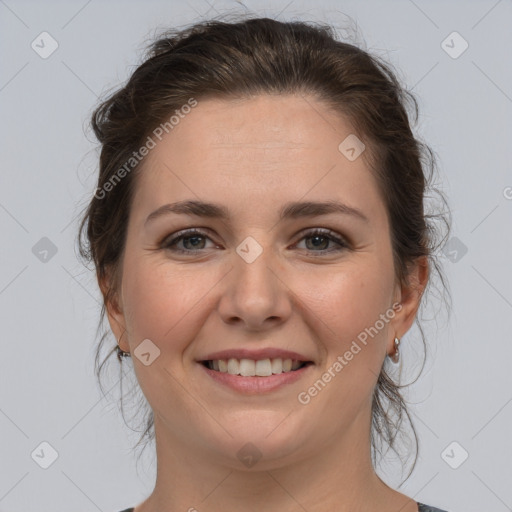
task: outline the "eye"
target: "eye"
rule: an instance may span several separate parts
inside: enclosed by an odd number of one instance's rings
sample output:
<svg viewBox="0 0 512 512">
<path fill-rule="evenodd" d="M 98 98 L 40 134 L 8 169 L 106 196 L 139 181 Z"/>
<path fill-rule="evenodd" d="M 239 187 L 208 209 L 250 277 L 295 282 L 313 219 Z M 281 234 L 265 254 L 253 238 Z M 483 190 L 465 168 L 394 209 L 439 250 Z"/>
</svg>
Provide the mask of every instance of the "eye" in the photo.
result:
<svg viewBox="0 0 512 512">
<path fill-rule="evenodd" d="M 196 229 L 190 229 L 178 233 L 177 236 L 165 238 L 160 245 L 161 248 L 169 249 L 174 252 L 183 253 L 193 253 L 205 248 L 203 246 L 206 239 L 212 240 L 204 233 Z M 176 248 L 177 243 L 182 242 L 182 240 L 185 248 Z"/>
<path fill-rule="evenodd" d="M 349 249 L 349 244 L 341 237 L 330 230 L 326 229 L 317 228 L 308 232 L 304 233 L 300 241 L 306 240 L 306 250 L 312 253 L 320 253 L 319 256 L 326 253 L 337 252 Z M 160 248 L 169 250 L 178 253 L 195 253 L 207 248 L 205 245 L 206 241 L 211 239 L 207 234 L 197 229 L 191 228 L 164 239 L 160 244 Z M 334 243 L 339 247 L 330 249 L 326 247 Z M 177 247 L 180 242 L 184 243 L 182 247 Z M 312 242 L 308 244 L 308 239 Z"/>
<path fill-rule="evenodd" d="M 306 240 L 310 239 L 312 243 L 308 244 L 306 243 L 306 251 L 318 253 L 325 253 L 338 252 L 349 248 L 349 244 L 343 239 L 330 230 L 317 228 L 304 234 L 303 238 L 300 240 Z M 336 243 L 340 247 L 327 250 L 326 246 L 332 242 Z"/>
</svg>

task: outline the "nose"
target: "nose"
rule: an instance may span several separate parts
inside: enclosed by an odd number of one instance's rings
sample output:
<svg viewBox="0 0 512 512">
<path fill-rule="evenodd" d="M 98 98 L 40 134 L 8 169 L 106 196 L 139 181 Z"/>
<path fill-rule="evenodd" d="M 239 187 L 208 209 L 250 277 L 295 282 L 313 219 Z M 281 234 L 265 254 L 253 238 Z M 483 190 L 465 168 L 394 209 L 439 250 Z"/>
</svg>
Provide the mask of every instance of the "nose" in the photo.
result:
<svg viewBox="0 0 512 512">
<path fill-rule="evenodd" d="M 223 293 L 218 307 L 219 313 L 224 322 L 231 325 L 239 325 L 242 329 L 250 331 L 260 331 L 275 327 L 285 322 L 290 316 L 292 311 L 291 290 L 287 285 L 283 269 L 277 262 L 270 249 L 265 249 L 255 260 L 249 263 L 236 253 L 234 257 L 234 268 L 226 275 Z"/>
</svg>

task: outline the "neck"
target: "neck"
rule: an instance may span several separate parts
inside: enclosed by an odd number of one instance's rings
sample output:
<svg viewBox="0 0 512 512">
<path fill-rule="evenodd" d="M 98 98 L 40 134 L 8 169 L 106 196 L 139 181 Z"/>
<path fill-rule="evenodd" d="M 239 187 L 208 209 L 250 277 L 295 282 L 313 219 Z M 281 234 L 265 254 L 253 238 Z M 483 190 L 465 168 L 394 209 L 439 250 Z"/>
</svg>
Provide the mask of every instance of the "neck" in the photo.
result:
<svg viewBox="0 0 512 512">
<path fill-rule="evenodd" d="M 135 508 L 135 512 L 187 511 L 192 512 L 232 512 L 240 510 L 274 512 L 295 512 L 302 509 L 311 512 L 330 510 L 338 512 L 397 512 L 418 512 L 416 502 L 390 488 L 375 473 L 371 460 L 369 437 L 369 418 L 360 417 L 353 422 L 347 435 L 330 440 L 310 453 L 290 456 L 287 463 L 282 459 L 257 463 L 249 469 L 241 470 L 239 460 L 220 463 L 218 458 L 205 456 L 207 450 L 195 443 L 186 444 L 178 441 L 155 416 L 155 432 L 157 452 L 157 478 L 153 494 L 144 502 Z"/>
</svg>

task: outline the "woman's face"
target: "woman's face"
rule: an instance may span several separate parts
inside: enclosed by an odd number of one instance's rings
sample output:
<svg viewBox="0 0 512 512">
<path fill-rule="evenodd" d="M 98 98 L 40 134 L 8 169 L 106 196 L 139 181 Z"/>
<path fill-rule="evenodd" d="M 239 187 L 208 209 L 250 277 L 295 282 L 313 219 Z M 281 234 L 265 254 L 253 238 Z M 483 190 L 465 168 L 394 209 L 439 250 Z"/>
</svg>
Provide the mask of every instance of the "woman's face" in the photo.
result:
<svg viewBox="0 0 512 512">
<path fill-rule="evenodd" d="M 121 342 L 123 349 L 131 352 L 137 379 L 154 413 L 157 436 L 238 468 L 244 455 L 263 456 L 257 464 L 271 466 L 331 449 L 334 444 L 368 440 L 372 395 L 385 355 L 392 352 L 394 336 L 400 337 L 411 327 L 416 306 L 395 283 L 388 217 L 374 179 L 361 156 L 354 158 L 363 147 L 353 138 L 351 126 L 312 97 L 261 95 L 248 100 L 202 100 L 149 151 L 137 183 L 130 216 L 117 306 L 109 309 L 109 321 L 118 340 L 125 329 Z M 161 210 L 159 215 L 150 215 L 164 206 L 193 201 L 217 206 L 189 208 L 187 214 Z M 308 361 L 305 367 L 292 372 L 286 359 Z M 173 243 L 173 239 L 186 229 L 199 231 Z M 237 372 L 267 374 L 274 370 L 273 376 L 240 376 Z M 342 205 L 338 210 L 321 207 L 327 203 Z M 215 360 L 214 369 L 205 367 L 206 360 Z M 225 219 L 212 214 L 225 211 Z M 394 311 L 394 302 L 403 302 Z"/>
</svg>

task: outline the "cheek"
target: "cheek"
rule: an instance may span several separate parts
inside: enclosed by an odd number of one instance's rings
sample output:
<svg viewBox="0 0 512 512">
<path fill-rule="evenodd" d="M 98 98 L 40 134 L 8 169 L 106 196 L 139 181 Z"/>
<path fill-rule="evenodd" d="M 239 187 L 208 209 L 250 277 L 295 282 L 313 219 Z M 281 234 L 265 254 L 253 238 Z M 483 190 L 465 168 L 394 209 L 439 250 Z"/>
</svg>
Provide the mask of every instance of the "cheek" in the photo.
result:
<svg viewBox="0 0 512 512">
<path fill-rule="evenodd" d="M 134 370 L 141 389 L 154 411 L 165 417 L 166 411 L 183 410 L 184 422 L 191 421 L 194 414 L 199 414 L 194 408 L 194 402 L 183 395 L 183 383 L 188 378 L 184 354 L 190 342 L 196 338 L 204 321 L 200 315 L 207 308 L 208 290 L 212 289 L 219 278 L 210 272 L 197 270 L 193 272 L 186 268 L 149 258 L 133 256 L 125 261 L 123 280 L 123 296 L 130 348 L 132 353 L 143 340 L 149 339 L 159 348 L 160 354 L 149 367 L 134 361 Z M 196 417 L 195 422 L 201 421 Z"/>
<path fill-rule="evenodd" d="M 388 337 L 389 319 L 381 321 L 382 316 L 391 311 L 389 299 L 391 295 L 393 279 L 390 270 L 372 256 L 360 258 L 358 262 L 349 263 L 325 276 L 316 280 L 312 278 L 301 285 L 303 290 L 301 294 L 316 319 L 314 327 L 327 352 L 327 359 L 331 362 L 339 356 L 343 356 L 355 341 L 360 346 L 361 350 L 356 347 L 352 350 L 357 353 L 351 360 L 351 367 L 363 365 L 379 370 L 386 347 L 386 341 Z"/>
<path fill-rule="evenodd" d="M 196 270 L 192 272 L 184 266 L 171 265 L 164 261 L 156 263 L 150 258 L 133 258 L 125 262 L 123 281 L 123 300 L 131 340 L 134 345 L 147 338 L 151 340 L 161 348 L 173 351 L 182 350 L 184 344 L 194 336 L 194 330 L 200 326 L 197 317 L 204 308 L 207 301 L 206 292 L 213 288 L 218 278 L 211 272 Z"/>
</svg>

